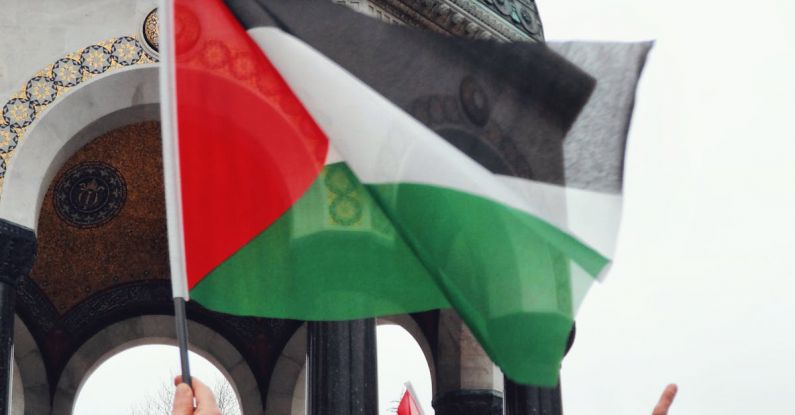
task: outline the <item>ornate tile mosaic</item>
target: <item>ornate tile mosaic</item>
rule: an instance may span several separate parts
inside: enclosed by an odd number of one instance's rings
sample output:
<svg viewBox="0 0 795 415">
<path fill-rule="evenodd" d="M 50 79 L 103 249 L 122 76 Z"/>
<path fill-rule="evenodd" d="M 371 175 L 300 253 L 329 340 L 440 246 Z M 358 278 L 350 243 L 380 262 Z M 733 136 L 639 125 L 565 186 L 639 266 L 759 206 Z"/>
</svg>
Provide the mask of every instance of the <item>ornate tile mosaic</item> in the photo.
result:
<svg viewBox="0 0 795 415">
<path fill-rule="evenodd" d="M 168 278 L 169 274 L 160 134 L 160 123 L 151 121 L 128 125 L 99 136 L 72 156 L 55 176 L 48 189 L 42 205 L 38 230 L 39 251 L 31 276 L 61 315 L 93 294 L 116 286 L 136 282 Z"/>
<path fill-rule="evenodd" d="M 123 36 L 99 42 L 68 54 L 34 74 L 2 107 L 0 123 L 0 196 L 2 191 L 5 174 L 12 161 L 16 147 L 22 142 L 29 127 L 43 112 L 50 105 L 72 88 L 101 74 L 111 72 L 119 68 L 134 65 L 156 63 L 157 58 L 147 53 L 138 39 L 131 36 Z"/>
</svg>

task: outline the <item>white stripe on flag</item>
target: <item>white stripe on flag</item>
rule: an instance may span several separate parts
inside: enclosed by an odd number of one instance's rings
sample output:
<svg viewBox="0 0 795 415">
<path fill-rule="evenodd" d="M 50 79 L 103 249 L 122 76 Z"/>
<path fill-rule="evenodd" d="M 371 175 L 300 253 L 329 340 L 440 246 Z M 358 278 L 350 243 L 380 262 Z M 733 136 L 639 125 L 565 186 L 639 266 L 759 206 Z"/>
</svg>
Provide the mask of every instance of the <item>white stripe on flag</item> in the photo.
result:
<svg viewBox="0 0 795 415">
<path fill-rule="evenodd" d="M 249 29 L 249 33 L 259 45 L 360 180 L 366 184 L 385 183 L 419 183 L 454 189 L 481 196 L 533 214 L 538 214 L 487 170 L 343 69 L 301 41 L 275 28 Z"/>
<path fill-rule="evenodd" d="M 382 183 L 416 183 L 448 188 L 487 198 L 530 214 L 557 226 L 563 231 L 567 230 L 566 209 L 557 209 L 566 204 L 567 191 L 543 191 L 533 197 L 528 197 L 527 188 L 520 191 L 477 163 L 348 72 L 300 40 L 276 28 L 258 27 L 248 31 L 281 74 L 340 154 L 361 181 L 367 184 Z M 329 160 L 337 158 L 330 152 Z M 537 189 L 529 189 L 535 194 Z"/>
<path fill-rule="evenodd" d="M 550 213 L 543 218 L 556 227 L 567 230 L 570 234 L 608 258 L 613 258 L 622 209 L 622 196 L 618 194 L 611 194 L 544 183 L 511 176 L 498 175 L 502 182 L 511 187 L 518 193 L 524 196 L 528 201 L 532 200 L 544 204 L 543 210 Z"/>
</svg>

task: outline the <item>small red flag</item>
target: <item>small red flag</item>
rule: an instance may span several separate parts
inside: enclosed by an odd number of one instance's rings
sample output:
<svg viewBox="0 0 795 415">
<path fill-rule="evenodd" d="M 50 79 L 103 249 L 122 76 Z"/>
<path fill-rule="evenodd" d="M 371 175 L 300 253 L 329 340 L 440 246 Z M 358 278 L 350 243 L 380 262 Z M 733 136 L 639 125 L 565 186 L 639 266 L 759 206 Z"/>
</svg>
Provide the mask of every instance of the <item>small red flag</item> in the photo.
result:
<svg viewBox="0 0 795 415">
<path fill-rule="evenodd" d="M 397 415 L 423 415 L 419 406 L 416 402 L 414 397 L 411 392 L 412 388 L 408 384 L 407 388 L 398 406 L 397 411 Z"/>
</svg>

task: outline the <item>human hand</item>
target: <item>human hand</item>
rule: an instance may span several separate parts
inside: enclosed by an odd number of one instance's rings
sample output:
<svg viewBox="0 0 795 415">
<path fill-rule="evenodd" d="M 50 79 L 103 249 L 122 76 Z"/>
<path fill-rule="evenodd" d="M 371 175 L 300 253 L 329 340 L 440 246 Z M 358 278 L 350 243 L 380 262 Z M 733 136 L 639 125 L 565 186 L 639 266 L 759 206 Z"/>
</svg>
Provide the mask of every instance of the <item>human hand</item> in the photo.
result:
<svg viewBox="0 0 795 415">
<path fill-rule="evenodd" d="M 192 377 L 193 390 L 186 384 L 182 382 L 181 376 L 176 376 L 175 381 L 176 389 L 174 399 L 172 415 L 222 415 L 220 410 L 210 389 L 195 377 Z M 193 407 L 194 397 L 196 401 L 196 408 Z"/>
<path fill-rule="evenodd" d="M 668 411 L 673 402 L 676 395 L 678 389 L 676 384 L 669 384 L 664 390 L 657 404 L 653 410 L 652 415 L 668 415 Z"/>
</svg>

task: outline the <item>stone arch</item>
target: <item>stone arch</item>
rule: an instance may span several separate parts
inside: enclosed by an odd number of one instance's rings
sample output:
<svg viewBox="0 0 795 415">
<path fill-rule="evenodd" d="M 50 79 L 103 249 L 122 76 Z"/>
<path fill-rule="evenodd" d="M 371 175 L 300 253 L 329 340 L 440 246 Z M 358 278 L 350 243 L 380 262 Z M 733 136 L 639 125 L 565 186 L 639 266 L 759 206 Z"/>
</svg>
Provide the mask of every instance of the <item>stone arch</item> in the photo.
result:
<svg viewBox="0 0 795 415">
<path fill-rule="evenodd" d="M 145 315 L 120 321 L 108 326 L 87 340 L 71 357 L 60 376 L 53 401 L 53 413 L 68 414 L 72 412 L 76 398 L 85 381 L 104 361 L 123 350 L 146 344 L 161 344 L 176 345 L 173 316 Z M 214 364 L 230 381 L 239 399 L 243 413 L 247 415 L 262 414 L 262 404 L 256 379 L 252 371 L 239 351 L 228 341 L 218 333 L 208 327 L 193 321 L 189 321 L 190 342 L 191 349 Z"/>
<path fill-rule="evenodd" d="M 49 385 L 44 362 L 39 346 L 25 324 L 20 318 L 16 316 L 14 326 L 14 378 L 12 403 L 13 407 L 11 412 L 15 415 L 19 414 L 32 415 L 50 415 L 50 400 Z"/>
<path fill-rule="evenodd" d="M 302 415 L 306 414 L 305 400 L 307 327 L 304 323 L 291 337 L 282 350 L 275 364 L 267 394 L 265 415 Z M 417 322 L 410 315 L 404 314 L 377 318 L 376 323 L 380 325 L 398 325 L 407 331 L 414 339 L 420 347 L 425 358 L 431 376 L 432 388 L 432 393 L 436 395 L 436 367 L 430 342 L 426 338 Z"/>
<path fill-rule="evenodd" d="M 275 364 L 267 392 L 265 415 L 303 415 L 305 411 L 305 388 L 300 387 L 305 377 L 307 334 L 307 324 L 302 324 L 290 338 L 284 347 Z"/>
<path fill-rule="evenodd" d="M 417 322 L 409 315 L 405 314 L 382 317 L 377 319 L 377 325 L 391 324 L 400 326 L 408 332 L 419 346 L 425 358 L 431 377 L 433 395 L 437 394 L 437 386 L 436 365 L 431 345 Z"/>
<path fill-rule="evenodd" d="M 44 196 L 51 181 L 62 165 L 78 150 L 96 137 L 116 128 L 136 122 L 159 119 L 159 95 L 158 64 L 144 64 L 125 68 L 98 76 L 75 87 L 48 107 L 28 128 L 25 140 L 20 143 L 5 176 L 0 202 L 0 218 L 36 230 L 38 218 Z"/>
</svg>

